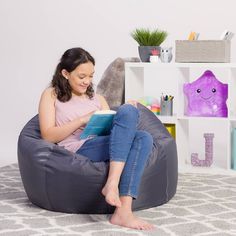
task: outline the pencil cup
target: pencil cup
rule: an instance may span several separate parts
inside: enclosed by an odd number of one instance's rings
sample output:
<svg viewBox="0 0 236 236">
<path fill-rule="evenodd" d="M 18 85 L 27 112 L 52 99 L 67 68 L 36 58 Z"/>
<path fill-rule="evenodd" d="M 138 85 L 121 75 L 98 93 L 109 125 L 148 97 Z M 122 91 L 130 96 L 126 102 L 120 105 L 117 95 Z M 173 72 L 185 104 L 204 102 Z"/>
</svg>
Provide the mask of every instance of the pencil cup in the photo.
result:
<svg viewBox="0 0 236 236">
<path fill-rule="evenodd" d="M 173 114 L 173 100 L 161 100 L 160 115 L 167 116 L 172 116 Z"/>
</svg>

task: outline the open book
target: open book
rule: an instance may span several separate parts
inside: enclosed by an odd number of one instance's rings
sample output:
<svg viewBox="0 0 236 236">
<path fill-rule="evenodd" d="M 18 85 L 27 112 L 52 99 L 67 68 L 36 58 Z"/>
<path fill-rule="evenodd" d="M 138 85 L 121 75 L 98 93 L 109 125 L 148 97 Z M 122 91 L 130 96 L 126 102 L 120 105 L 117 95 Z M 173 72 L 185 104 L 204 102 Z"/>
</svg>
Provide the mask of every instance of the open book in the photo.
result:
<svg viewBox="0 0 236 236">
<path fill-rule="evenodd" d="M 84 139 L 90 137 L 106 135 L 110 134 L 111 126 L 112 128 L 112 123 L 114 116 L 116 113 L 116 111 L 110 110 L 99 110 L 101 111 L 96 111 L 91 117 L 80 136 L 81 139 Z"/>
</svg>

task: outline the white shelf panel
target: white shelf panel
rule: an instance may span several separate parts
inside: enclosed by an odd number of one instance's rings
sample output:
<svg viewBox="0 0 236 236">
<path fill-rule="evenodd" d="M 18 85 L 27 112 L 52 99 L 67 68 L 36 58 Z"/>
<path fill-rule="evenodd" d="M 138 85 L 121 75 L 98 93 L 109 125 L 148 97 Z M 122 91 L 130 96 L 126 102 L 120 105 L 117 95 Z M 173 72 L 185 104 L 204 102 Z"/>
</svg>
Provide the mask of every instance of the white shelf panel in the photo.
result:
<svg viewBox="0 0 236 236">
<path fill-rule="evenodd" d="M 227 174 L 236 175 L 236 170 L 230 169 L 226 169 L 220 168 L 216 166 L 213 165 L 209 167 L 197 167 L 190 165 L 185 164 L 180 166 L 179 165 L 178 172 L 181 173 L 193 173 L 216 174 L 223 174 L 221 175 Z"/>
<path fill-rule="evenodd" d="M 177 116 L 177 120 L 189 120 L 204 121 L 223 121 L 221 122 L 229 121 L 230 119 L 226 117 L 202 117 L 186 116 Z"/>
<path fill-rule="evenodd" d="M 210 68 L 231 68 L 236 69 L 236 63 L 173 63 L 165 63 L 157 62 L 159 63 L 141 62 L 129 62 L 124 64 L 128 67 L 147 68 L 153 67 L 170 68 Z"/>
<path fill-rule="evenodd" d="M 162 123 L 176 124 L 177 119 L 175 115 L 171 116 L 165 116 L 157 115 L 157 116 Z"/>
</svg>

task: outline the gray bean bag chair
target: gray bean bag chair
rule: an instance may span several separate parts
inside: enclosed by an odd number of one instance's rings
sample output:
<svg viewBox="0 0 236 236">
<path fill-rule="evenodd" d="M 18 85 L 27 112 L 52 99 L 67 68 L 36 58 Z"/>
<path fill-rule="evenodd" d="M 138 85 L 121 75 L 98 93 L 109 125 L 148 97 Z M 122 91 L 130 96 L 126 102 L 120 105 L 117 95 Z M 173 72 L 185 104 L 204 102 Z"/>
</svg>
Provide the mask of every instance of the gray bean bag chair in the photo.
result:
<svg viewBox="0 0 236 236">
<path fill-rule="evenodd" d="M 30 201 L 37 206 L 53 211 L 72 213 L 105 214 L 114 212 L 114 208 L 106 203 L 102 194 L 101 190 L 105 183 L 107 178 L 109 162 L 100 162 L 94 163 L 84 156 L 72 153 L 57 145 L 46 141 L 42 139 L 40 134 L 38 116 L 35 116 L 27 123 L 21 132 L 18 141 L 18 161 L 21 176 L 26 193 Z M 153 149 L 143 175 L 138 198 L 133 201 L 133 210 L 145 209 L 163 204 L 170 200 L 176 192 L 177 182 L 177 160 L 176 143 L 163 125 L 156 117 L 153 113 L 149 111 L 146 107 L 139 105 L 140 117 L 139 129 L 149 131 L 154 139 Z"/>
</svg>

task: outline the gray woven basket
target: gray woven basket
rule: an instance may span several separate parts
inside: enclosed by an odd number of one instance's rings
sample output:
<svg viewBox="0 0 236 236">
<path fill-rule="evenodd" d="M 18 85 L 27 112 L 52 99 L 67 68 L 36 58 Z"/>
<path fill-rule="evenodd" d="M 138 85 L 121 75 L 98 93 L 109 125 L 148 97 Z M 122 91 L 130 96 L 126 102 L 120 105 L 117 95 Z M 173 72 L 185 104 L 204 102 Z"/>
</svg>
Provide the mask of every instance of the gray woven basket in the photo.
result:
<svg viewBox="0 0 236 236">
<path fill-rule="evenodd" d="M 219 63 L 221 62 L 226 63 L 230 62 L 230 55 L 231 41 L 227 40 L 197 40 L 193 41 L 187 40 L 176 40 L 175 61 L 178 62 L 199 62 L 199 63 L 203 62 L 213 63 L 217 62 Z"/>
</svg>

